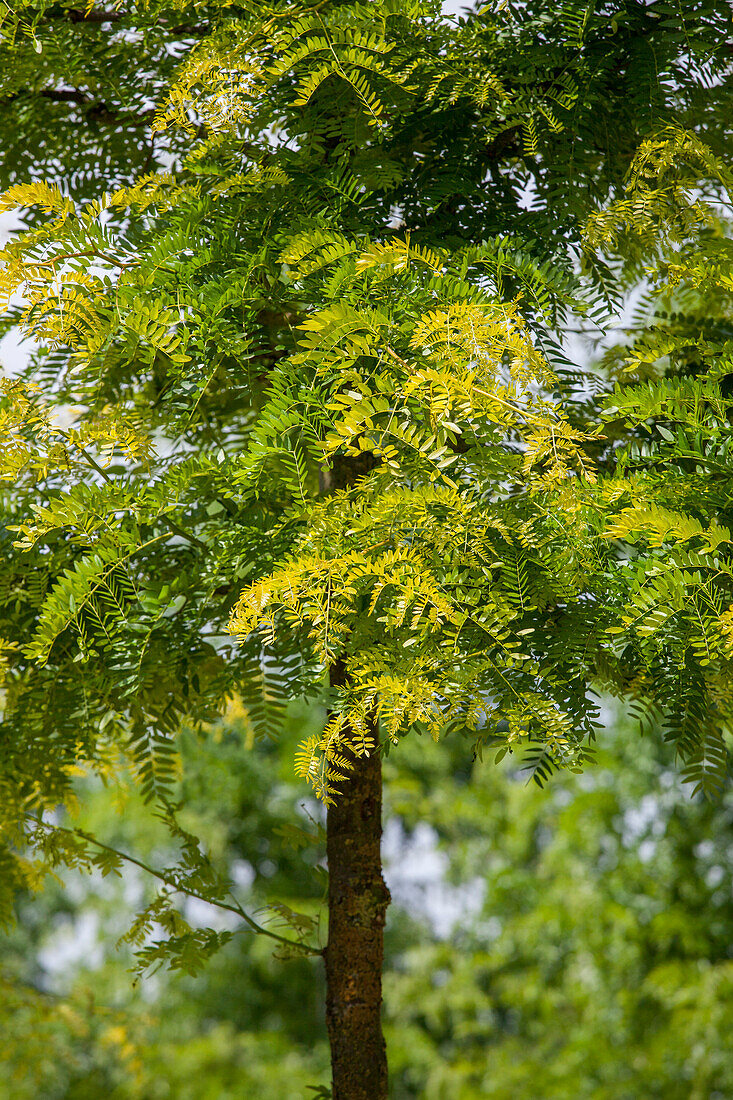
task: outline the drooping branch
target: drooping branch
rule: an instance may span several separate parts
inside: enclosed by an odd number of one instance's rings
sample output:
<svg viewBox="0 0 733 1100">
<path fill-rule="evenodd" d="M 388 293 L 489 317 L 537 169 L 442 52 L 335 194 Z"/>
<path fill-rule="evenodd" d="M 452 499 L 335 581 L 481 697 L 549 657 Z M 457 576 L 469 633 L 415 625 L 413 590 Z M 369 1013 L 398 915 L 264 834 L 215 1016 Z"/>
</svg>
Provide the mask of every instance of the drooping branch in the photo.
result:
<svg viewBox="0 0 733 1100">
<path fill-rule="evenodd" d="M 174 891 L 207 903 L 217 908 L 237 915 L 254 933 L 268 937 L 290 948 L 312 956 L 323 955 L 324 949 L 290 939 L 262 926 L 249 915 L 230 892 L 234 904 L 207 896 L 187 885 L 171 873 L 158 870 L 140 859 L 103 842 L 92 835 L 80 829 L 72 829 L 45 821 L 32 814 L 27 814 L 28 818 L 35 826 L 43 828 L 50 833 L 60 833 L 89 844 L 116 857 L 123 862 L 136 866 Z"/>
</svg>

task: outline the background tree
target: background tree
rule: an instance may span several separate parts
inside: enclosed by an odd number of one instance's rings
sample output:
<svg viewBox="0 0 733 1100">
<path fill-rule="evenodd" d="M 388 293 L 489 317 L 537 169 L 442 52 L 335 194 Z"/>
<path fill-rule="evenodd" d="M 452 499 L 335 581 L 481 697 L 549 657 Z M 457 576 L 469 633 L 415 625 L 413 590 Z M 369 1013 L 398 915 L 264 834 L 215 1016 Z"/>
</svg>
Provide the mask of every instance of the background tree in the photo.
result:
<svg viewBox="0 0 733 1100">
<path fill-rule="evenodd" d="M 508 758 L 497 770 L 467 761 L 459 740 L 435 746 L 411 739 L 385 763 L 386 874 L 394 895 L 386 931 L 386 1028 L 394 1096 L 469 1100 L 503 1098 L 539 1089 L 549 1097 L 725 1097 L 731 1090 L 728 1044 L 733 998 L 730 976 L 730 795 L 713 804 L 683 788 L 671 750 L 611 713 L 596 765 L 582 774 L 564 773 L 541 791 Z M 118 1097 L 233 1098 L 245 1088 L 268 1100 L 309 1095 L 307 1088 L 327 1081 L 327 1039 L 317 986 L 322 972 L 316 960 L 273 960 L 265 941 L 237 936 L 195 977 L 163 970 L 141 990 L 129 986 L 129 948 L 115 948 L 147 883 L 133 871 L 114 883 L 68 873 L 66 884 L 22 900 L 19 926 L 2 944 L 0 972 L 47 990 L 38 1008 L 17 1011 L 18 984 L 0 1002 L 2 1030 L 0 1097 L 67 1099 L 105 1090 Z M 292 753 L 305 724 L 319 722 L 300 708 L 289 715 L 279 743 L 246 749 L 246 729 L 234 715 L 202 743 L 185 738 L 187 818 L 226 860 L 251 905 L 279 899 L 310 914 L 322 887 L 282 834 L 315 830 L 301 808 L 302 788 L 292 774 Z M 122 816 L 112 791 L 89 787 L 78 823 L 118 847 L 132 848 L 147 859 L 171 842 L 132 793 Z M 77 945 L 76 961 L 63 962 L 70 942 Z M 323 844 L 300 850 L 322 856 Z"/>
<path fill-rule="evenodd" d="M 36 873 L 17 852 L 28 841 L 48 860 L 117 867 L 118 856 L 43 816 L 69 797 L 79 766 L 112 776 L 123 758 L 132 759 L 143 796 L 157 799 L 182 849 L 137 929 L 142 939 L 155 921 L 169 933 L 168 943 L 143 946 L 140 961 L 194 967 L 228 938 L 185 926 L 170 898 L 182 889 L 233 909 L 253 925 L 174 814 L 175 737 L 185 719 L 203 728 L 238 691 L 259 733 L 269 732 L 286 696 L 319 698 L 331 711 L 325 730 L 302 743 L 296 765 L 329 807 L 330 931 L 325 951 L 335 1096 L 386 1095 L 386 1067 L 379 1023 L 381 932 L 387 900 L 379 864 L 380 755 L 410 731 L 467 733 L 475 751 L 528 746 L 536 774 L 581 763 L 597 717 L 588 681 L 658 696 L 686 668 L 702 689 L 671 726 L 684 756 L 710 755 L 710 737 L 687 718 L 710 704 L 724 721 L 727 650 L 696 647 L 689 632 L 659 660 L 634 629 L 614 648 L 606 628 L 623 624 L 627 563 L 601 535 L 603 509 L 621 500 L 611 449 L 599 455 L 610 480 L 594 490 L 590 454 L 600 446 L 580 374 L 564 361 L 556 340 L 568 310 L 593 317 L 624 274 L 589 249 L 610 240 L 602 229 L 582 240 L 590 209 L 621 195 L 622 178 L 641 139 L 674 120 L 705 138 L 709 169 L 726 153 L 725 91 L 709 96 L 726 71 L 728 6 L 623 3 L 503 6 L 450 27 L 432 4 L 397 0 L 378 9 L 357 5 L 123 6 L 82 19 L 70 4 L 21 6 L 3 18 L 6 98 L 29 150 L 49 102 L 78 133 L 58 182 L 19 182 L 6 191 L 5 208 L 25 207 L 29 229 L 5 249 L 4 292 L 25 297 L 6 317 L 40 342 L 25 379 L 7 383 L 3 426 L 7 527 L 1 622 L 7 661 L 3 756 L 7 896 Z M 661 208 L 639 175 L 631 181 L 654 217 L 691 208 L 685 189 L 672 188 Z M 153 98 L 152 141 L 142 160 L 130 147 Z M 321 953 L 297 915 L 289 938 L 299 951 Z M 137 45 L 142 91 L 119 93 Z M 57 153 L 39 143 L 33 172 L 57 173 Z M 95 150 L 110 177 L 104 196 L 93 182 Z M 680 137 L 648 147 L 680 149 Z"/>
</svg>

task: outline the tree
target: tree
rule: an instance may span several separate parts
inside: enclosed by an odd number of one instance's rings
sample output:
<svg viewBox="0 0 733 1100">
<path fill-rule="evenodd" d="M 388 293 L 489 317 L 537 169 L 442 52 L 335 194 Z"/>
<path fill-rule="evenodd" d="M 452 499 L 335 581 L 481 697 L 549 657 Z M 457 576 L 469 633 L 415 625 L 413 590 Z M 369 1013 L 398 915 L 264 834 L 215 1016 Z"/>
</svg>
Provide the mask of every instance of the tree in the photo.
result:
<svg viewBox="0 0 733 1100">
<path fill-rule="evenodd" d="M 690 230 L 697 181 L 725 182 L 719 160 L 728 153 L 724 90 L 708 104 L 726 66 L 727 3 L 625 3 L 501 4 L 449 25 L 429 0 L 395 0 L 378 8 L 334 1 L 316 4 L 128 4 L 83 15 L 71 3 L 22 5 L 3 17 L 4 94 L 15 136 L 33 158 L 33 178 L 8 187 L 3 208 L 22 208 L 28 226 L 4 251 L 8 320 L 39 341 L 26 376 L 4 382 L 5 562 L 0 616 L 7 660 L 2 765 L 7 896 L 36 873 L 18 852 L 27 842 L 46 860 L 117 867 L 120 856 L 48 817 L 71 793 L 80 766 L 111 777 L 123 759 L 132 760 L 143 796 L 157 800 L 182 849 L 179 865 L 160 874 L 163 890 L 136 925 L 142 939 L 156 921 L 170 938 L 141 950 L 141 962 L 195 967 L 227 938 L 185 927 L 169 899 L 181 889 L 234 909 L 250 928 L 325 958 L 334 1098 L 386 1097 L 386 1061 L 380 1027 L 382 930 L 388 898 L 379 869 L 381 758 L 409 732 L 466 734 L 474 751 L 526 749 L 537 778 L 584 763 L 598 717 L 589 683 L 666 703 L 671 682 L 679 688 L 669 727 L 696 774 L 725 765 L 718 729 L 728 718 L 727 648 L 700 640 L 700 561 L 678 557 L 689 540 L 722 591 L 719 536 L 673 507 L 663 526 L 624 508 L 615 447 L 599 435 L 597 406 L 557 342 L 569 313 L 599 324 L 623 287 L 625 270 L 592 250 L 617 245 L 631 272 L 656 251 L 660 223 Z M 325 730 L 302 744 L 295 765 L 328 806 L 330 925 L 326 948 L 308 940 L 308 922 L 296 917 L 289 937 L 256 926 L 178 822 L 171 796 L 177 733 L 186 720 L 203 729 L 236 691 L 259 735 L 272 733 L 286 697 L 320 698 L 331 710 Z M 654 584 L 655 601 L 673 610 L 641 630 L 631 608 L 649 561 L 663 560 L 667 587 Z M 49 102 L 75 136 L 62 150 L 37 138 Z M 690 166 L 684 185 L 651 182 L 676 171 L 680 151 Z M 612 541 L 643 534 L 638 562 Z M 681 632 L 658 630 L 664 618 L 682 623 Z M 635 233 L 614 232 L 631 216 Z"/>
</svg>

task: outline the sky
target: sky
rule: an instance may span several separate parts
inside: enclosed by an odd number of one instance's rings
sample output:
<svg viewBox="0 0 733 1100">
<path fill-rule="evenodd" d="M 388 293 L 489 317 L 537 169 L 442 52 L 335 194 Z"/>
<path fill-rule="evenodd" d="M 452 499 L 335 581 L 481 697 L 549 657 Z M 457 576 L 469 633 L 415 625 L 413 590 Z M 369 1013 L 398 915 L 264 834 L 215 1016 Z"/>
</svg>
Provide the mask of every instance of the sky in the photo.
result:
<svg viewBox="0 0 733 1100">
<path fill-rule="evenodd" d="M 447 16 L 460 14 L 468 8 L 470 8 L 474 6 L 466 1 L 468 0 L 443 0 L 442 6 L 443 14 Z"/>
</svg>

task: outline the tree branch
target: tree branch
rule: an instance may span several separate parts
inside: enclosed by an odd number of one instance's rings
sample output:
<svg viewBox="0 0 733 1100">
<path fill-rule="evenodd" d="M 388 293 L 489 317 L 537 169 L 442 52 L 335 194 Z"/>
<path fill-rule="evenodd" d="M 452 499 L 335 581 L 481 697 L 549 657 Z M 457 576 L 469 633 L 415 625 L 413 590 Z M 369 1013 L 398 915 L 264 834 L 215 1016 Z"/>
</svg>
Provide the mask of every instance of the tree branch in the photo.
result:
<svg viewBox="0 0 733 1100">
<path fill-rule="evenodd" d="M 79 9 L 67 9 L 66 11 L 47 14 L 48 20 L 67 20 L 74 24 L 80 24 L 101 25 L 118 22 L 130 16 L 116 10 L 94 9 L 87 11 Z M 203 37 L 210 32 L 210 25 L 184 24 L 169 25 L 169 21 L 165 17 L 157 21 L 157 25 L 174 34 L 181 34 L 193 37 Z"/>
<path fill-rule="evenodd" d="M 285 937 L 266 928 L 250 917 L 230 892 L 234 905 L 208 897 L 180 882 L 174 875 L 160 871 L 141 860 L 107 844 L 80 829 L 72 829 L 46 822 L 32 814 L 27 814 L 29 819 L 49 832 L 61 833 L 86 842 L 117 857 L 125 862 L 137 867 L 177 892 L 207 903 L 217 908 L 233 913 L 243 920 L 254 933 L 266 936 L 282 944 L 310 955 L 322 955 L 324 950 Z"/>
<path fill-rule="evenodd" d="M 131 127 L 146 126 L 155 113 L 153 107 L 140 112 L 126 111 L 118 107 L 109 105 L 102 100 L 97 100 L 80 89 L 57 89 L 47 88 L 36 90 L 26 88 L 7 97 L 2 101 L 8 104 L 26 98 L 37 96 L 54 103 L 84 107 L 84 113 L 89 119 L 114 124 L 124 124 Z"/>
<path fill-rule="evenodd" d="M 66 432 L 60 431 L 59 434 L 66 440 L 67 444 L 76 448 L 85 460 L 103 479 L 107 484 L 114 485 L 114 481 L 86 449 L 82 444 L 71 439 Z M 164 514 L 162 518 L 172 533 L 208 552 L 210 548 L 205 542 L 182 528 L 173 520 L 169 516 Z"/>
<path fill-rule="evenodd" d="M 60 90 L 49 89 L 42 89 L 39 94 L 43 97 L 55 102 L 85 104 L 92 103 L 92 98 L 82 91 L 77 89 Z"/>
<path fill-rule="evenodd" d="M 92 9 L 92 10 L 69 9 L 63 15 L 73 23 L 84 23 L 99 24 L 116 22 L 124 18 L 123 13 L 113 10 Z M 62 16 L 55 16 L 56 19 Z"/>
</svg>

